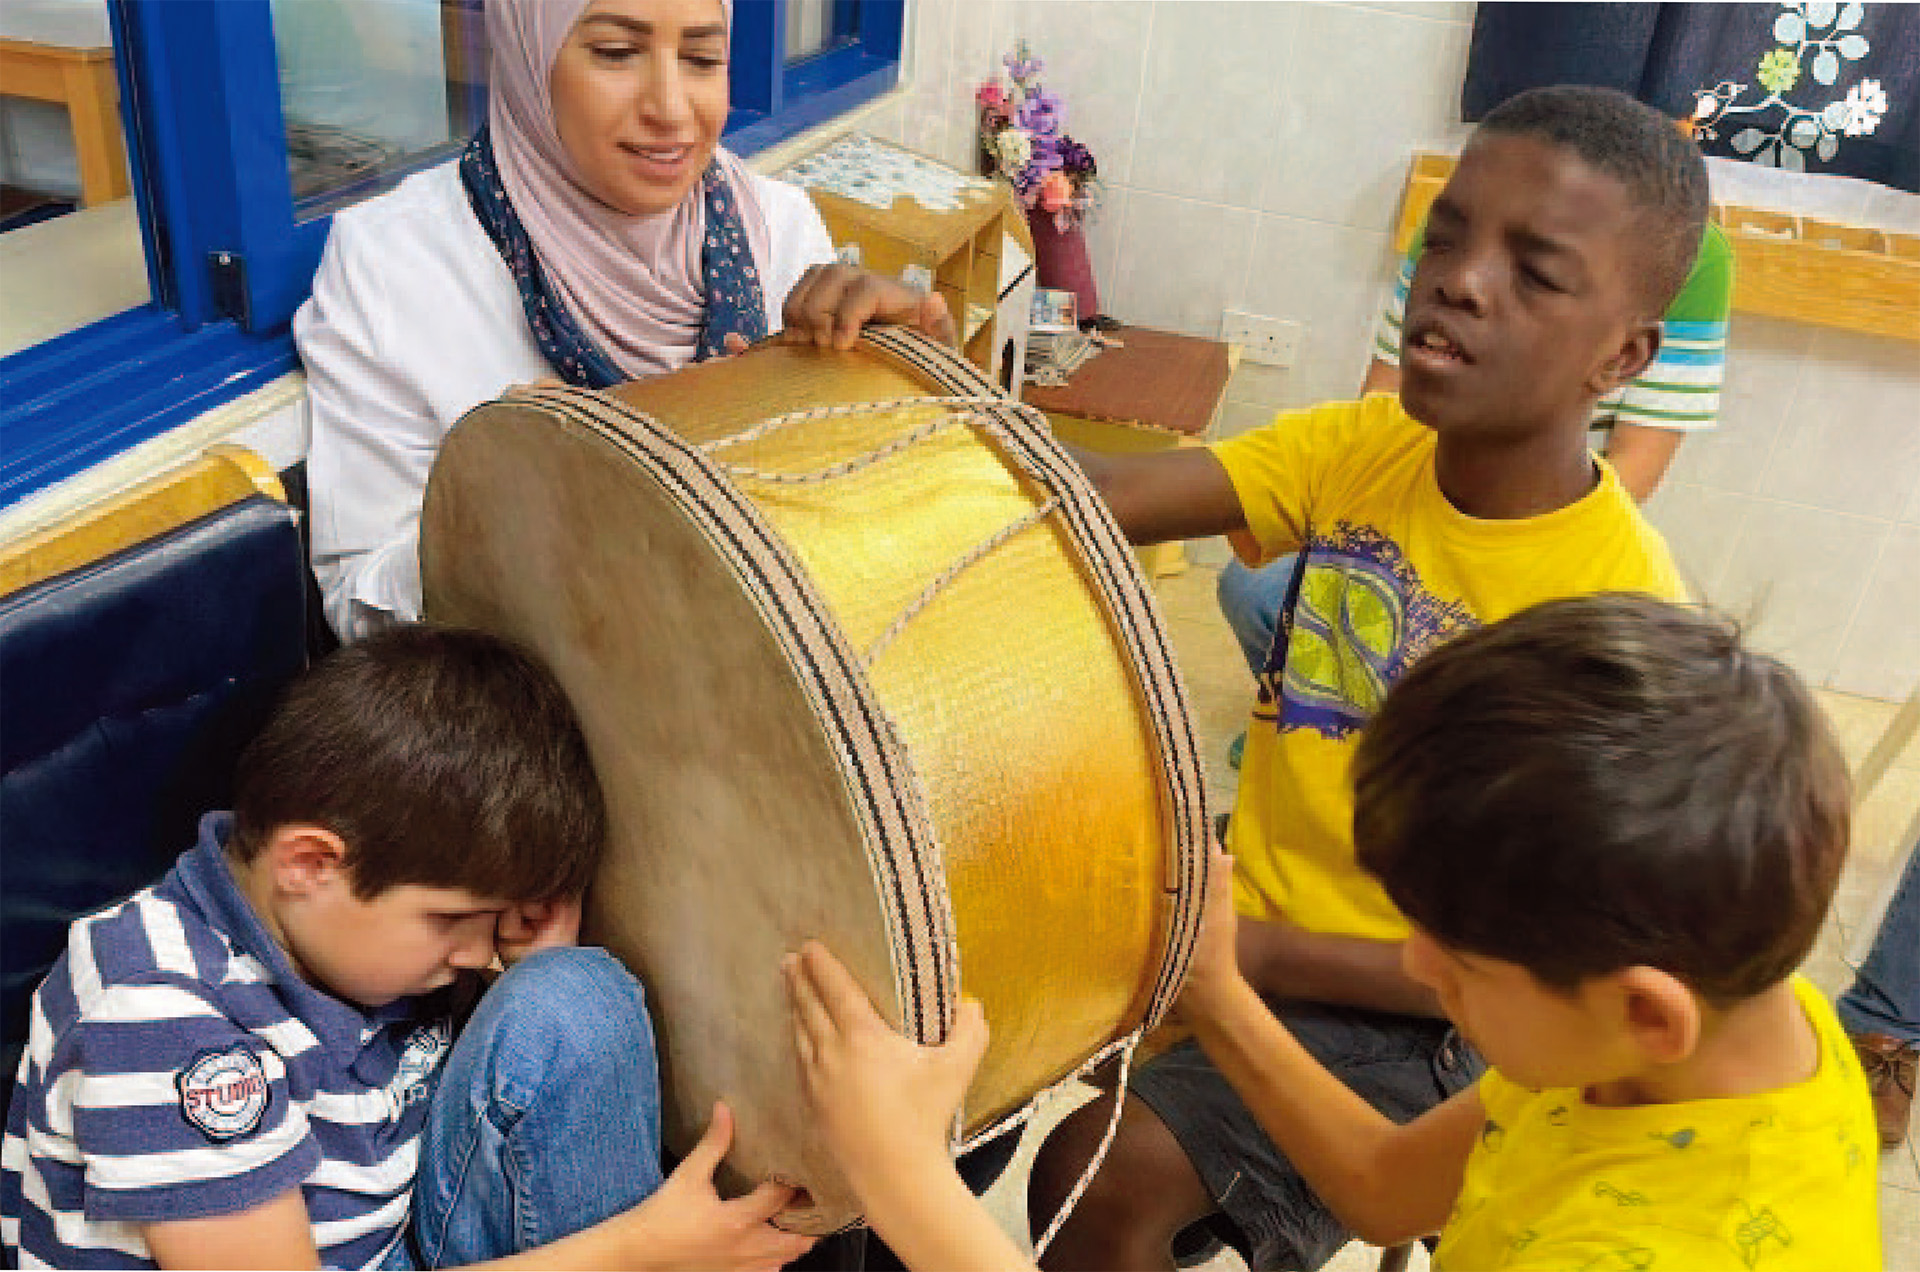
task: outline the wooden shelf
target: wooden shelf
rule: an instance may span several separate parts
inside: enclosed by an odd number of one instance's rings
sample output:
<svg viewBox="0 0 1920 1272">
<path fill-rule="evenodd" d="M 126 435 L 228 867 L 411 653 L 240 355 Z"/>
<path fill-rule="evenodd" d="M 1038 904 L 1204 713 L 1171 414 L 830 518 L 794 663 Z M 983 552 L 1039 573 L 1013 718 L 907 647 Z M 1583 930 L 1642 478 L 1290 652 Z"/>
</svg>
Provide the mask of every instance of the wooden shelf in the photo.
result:
<svg viewBox="0 0 1920 1272">
<path fill-rule="evenodd" d="M 821 189 L 808 189 L 836 247 L 857 243 L 862 267 L 893 278 L 917 276 L 931 280 L 932 289 L 944 297 L 961 333 L 964 356 L 990 374 L 998 342 L 995 338 L 999 278 L 1004 236 L 1012 235 L 1031 255 L 1031 242 L 1023 216 L 1005 185 L 991 182 L 968 194 L 955 209 L 931 209 L 904 195 L 884 209 Z M 914 154 L 889 143 L 873 141 L 873 145 Z M 915 155 L 922 163 L 937 164 L 937 160 Z"/>
<path fill-rule="evenodd" d="M 1725 231 L 1736 256 L 1734 309 L 1920 342 L 1920 237 L 1730 205 L 1716 205 L 1713 216 Z"/>
<path fill-rule="evenodd" d="M 1735 259 L 1733 310 L 1920 342 L 1920 236 L 1718 203 L 1711 214 L 1726 234 Z M 1452 156 L 1421 152 L 1414 155 L 1394 232 L 1395 251 L 1404 254 L 1456 162 Z"/>
</svg>

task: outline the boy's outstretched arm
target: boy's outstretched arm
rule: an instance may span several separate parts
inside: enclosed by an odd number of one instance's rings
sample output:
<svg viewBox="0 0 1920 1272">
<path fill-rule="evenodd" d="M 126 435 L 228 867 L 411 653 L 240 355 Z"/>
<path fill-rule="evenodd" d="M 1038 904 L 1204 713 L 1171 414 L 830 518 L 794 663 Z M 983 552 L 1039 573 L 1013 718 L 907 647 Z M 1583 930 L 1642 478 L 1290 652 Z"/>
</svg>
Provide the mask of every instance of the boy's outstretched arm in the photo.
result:
<svg viewBox="0 0 1920 1272">
<path fill-rule="evenodd" d="M 793 1200 L 794 1189 L 766 1182 L 745 1197 L 723 1200 L 713 1185 L 713 1175 L 731 1143 L 732 1117 L 725 1104 L 717 1104 L 708 1132 L 655 1193 L 638 1205 L 595 1226 L 528 1251 L 477 1266 L 492 1269 L 619 1269 L 651 1272 L 773 1272 L 811 1249 L 814 1239 L 774 1228 L 769 1221 Z M 270 1202 L 233 1215 L 147 1224 L 143 1233 L 155 1262 L 162 1268 L 317 1268 L 321 1266 L 302 1192 L 293 1188 Z"/>
<path fill-rule="evenodd" d="M 1399 1125 L 1374 1109 L 1319 1064 L 1272 1014 L 1238 969 L 1232 890 L 1232 858 L 1217 849 L 1211 867 L 1203 930 L 1178 1008 L 1209 1056 L 1273 1140 L 1343 1223 L 1371 1244 L 1389 1246 L 1440 1230 L 1458 1194 L 1467 1160 L 1485 1121 L 1476 1088 L 1469 1088 L 1409 1124 Z"/>
<path fill-rule="evenodd" d="M 1283 921 L 1265 921 L 1243 917 L 1236 920 L 1240 972 L 1256 990 L 1278 996 L 1345 1005 L 1405 1015 L 1441 1018 L 1444 1014 L 1432 990 L 1409 977 L 1402 966 L 1401 942 L 1315 933 Z"/>
<path fill-rule="evenodd" d="M 1136 546 L 1229 533 L 1246 527 L 1245 513 L 1225 469 L 1207 448 L 1188 447 L 1148 454 L 1116 454 L 1065 446 L 1104 499 L 1126 537 Z"/>
<path fill-rule="evenodd" d="M 845 967 L 817 942 L 784 959 L 804 1088 L 838 1161 L 865 1209 L 867 1221 L 908 1268 L 923 1272 L 1007 1272 L 1034 1266 L 967 1188 L 954 1167 L 948 1145 L 952 1122 L 987 1044 L 987 1027 L 978 1001 L 963 1001 L 948 1041 L 940 1047 L 921 1047 L 887 1026 Z"/>
</svg>

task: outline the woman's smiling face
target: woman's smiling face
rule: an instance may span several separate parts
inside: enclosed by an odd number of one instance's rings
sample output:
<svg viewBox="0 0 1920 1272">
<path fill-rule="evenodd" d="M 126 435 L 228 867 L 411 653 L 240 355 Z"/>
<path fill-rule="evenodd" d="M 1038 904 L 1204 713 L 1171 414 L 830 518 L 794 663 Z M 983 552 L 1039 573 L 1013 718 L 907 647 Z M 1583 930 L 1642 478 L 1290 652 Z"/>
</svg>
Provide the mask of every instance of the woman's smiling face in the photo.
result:
<svg viewBox="0 0 1920 1272">
<path fill-rule="evenodd" d="M 728 26 L 721 0 L 590 0 L 555 57 L 548 84 L 559 137 L 582 185 L 598 201 L 632 216 L 664 212 L 678 205 L 705 170 L 719 141 L 729 109 Z"/>
</svg>

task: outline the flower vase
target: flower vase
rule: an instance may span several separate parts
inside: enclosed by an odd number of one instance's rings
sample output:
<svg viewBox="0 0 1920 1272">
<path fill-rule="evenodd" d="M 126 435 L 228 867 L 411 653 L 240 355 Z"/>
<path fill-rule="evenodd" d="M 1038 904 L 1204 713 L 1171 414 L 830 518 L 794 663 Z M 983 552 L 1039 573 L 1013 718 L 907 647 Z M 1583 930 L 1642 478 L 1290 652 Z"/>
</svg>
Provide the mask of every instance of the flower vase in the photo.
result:
<svg viewBox="0 0 1920 1272">
<path fill-rule="evenodd" d="M 1083 322 L 1099 313 L 1099 301 L 1083 227 L 1077 222 L 1065 230 L 1057 228 L 1053 213 L 1035 209 L 1027 213 L 1034 248 L 1036 277 L 1039 288 L 1070 291 L 1076 295 L 1076 316 Z"/>
</svg>

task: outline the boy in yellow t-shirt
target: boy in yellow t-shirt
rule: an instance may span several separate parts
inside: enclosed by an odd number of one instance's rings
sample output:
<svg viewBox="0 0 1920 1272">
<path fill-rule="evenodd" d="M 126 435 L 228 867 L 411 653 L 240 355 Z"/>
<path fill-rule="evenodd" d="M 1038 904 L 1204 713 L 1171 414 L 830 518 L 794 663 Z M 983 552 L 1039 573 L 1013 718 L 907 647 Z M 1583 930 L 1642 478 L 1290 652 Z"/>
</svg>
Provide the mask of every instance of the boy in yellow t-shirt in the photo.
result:
<svg viewBox="0 0 1920 1272">
<path fill-rule="evenodd" d="M 1270 1135 L 1343 1222 L 1378 1245 L 1441 1232 L 1432 1265 L 1443 1272 L 1609 1269 L 1618 1272 L 1864 1272 L 1881 1267 L 1873 1112 L 1858 1061 L 1827 1002 L 1793 971 L 1813 945 L 1846 854 L 1849 793 L 1844 763 L 1806 688 L 1778 661 L 1743 650 L 1729 625 L 1649 598 L 1614 594 L 1548 602 L 1453 641 L 1399 681 L 1360 742 L 1355 766 L 1359 860 L 1412 922 L 1404 963 L 1494 1066 L 1477 1084 L 1404 1125 L 1383 1116 L 1322 1067 L 1260 999 L 1236 963 L 1232 858 L 1216 853 L 1207 916 L 1179 1010 Z M 963 1188 L 946 1150 L 952 1119 L 987 1040 L 977 1003 L 965 1005 L 946 1046 L 921 1049 L 887 1028 L 832 956 L 812 945 L 787 964 L 804 1081 L 823 1127 L 875 1227 L 912 1268 L 1023 1267 L 1024 1257 Z"/>
<path fill-rule="evenodd" d="M 1402 393 L 1283 414 L 1269 426 L 1210 448 L 1144 456 L 1084 456 L 1081 461 L 1133 541 L 1228 533 L 1252 564 L 1297 551 L 1304 562 L 1259 685 L 1228 842 L 1239 863 L 1240 967 L 1315 1054 L 1368 1103 L 1404 1121 L 1473 1082 L 1480 1062 L 1449 1030 L 1434 994 L 1402 970 L 1405 918 L 1353 859 L 1348 761 L 1363 728 L 1392 684 L 1444 641 L 1542 600 L 1616 589 L 1678 600 L 1684 593 L 1669 551 L 1585 437 L 1597 401 L 1642 370 L 1658 347 L 1662 314 L 1689 271 L 1708 208 L 1704 161 L 1657 111 L 1607 89 L 1555 88 L 1520 94 L 1485 117 L 1433 207 L 1405 311 Z M 1162 1267 L 1212 1236 L 1233 1244 L 1253 1268 L 1318 1266 L 1350 1237 L 1196 1045 L 1158 1056 L 1134 1075 L 1110 1155 L 1046 1257 L 1050 1269 Z M 1089 1105 L 1056 1128 L 1036 1158 L 1027 1201 L 1036 1232 L 1052 1221 L 1106 1132 L 1106 1109 Z"/>
</svg>

